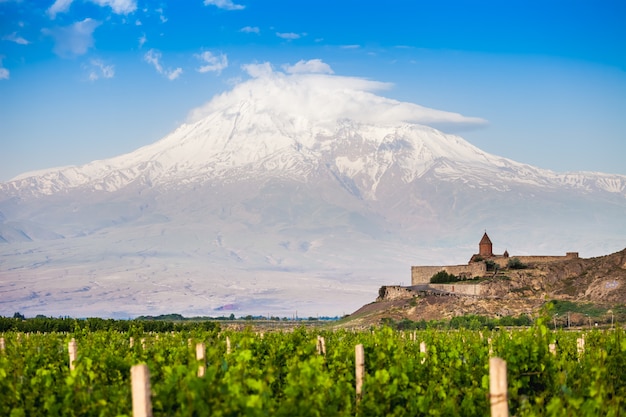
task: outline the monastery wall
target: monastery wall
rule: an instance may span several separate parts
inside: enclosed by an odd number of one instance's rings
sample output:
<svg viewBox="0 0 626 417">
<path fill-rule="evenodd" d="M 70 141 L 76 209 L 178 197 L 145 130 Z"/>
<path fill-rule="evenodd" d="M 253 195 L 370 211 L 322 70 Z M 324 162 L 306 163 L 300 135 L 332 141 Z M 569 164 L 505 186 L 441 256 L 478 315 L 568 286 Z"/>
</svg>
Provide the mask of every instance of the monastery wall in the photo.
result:
<svg viewBox="0 0 626 417">
<path fill-rule="evenodd" d="M 521 263 L 528 264 L 534 264 L 547 263 L 571 259 L 576 259 L 579 257 L 577 252 L 569 252 L 562 256 L 511 256 L 508 258 L 500 257 L 490 258 L 502 268 L 506 267 L 509 260 L 515 258 L 519 259 Z"/>
<path fill-rule="evenodd" d="M 483 287 L 479 284 L 474 284 L 455 283 L 451 284 L 429 284 L 429 287 L 438 290 L 445 291 L 456 294 L 465 295 L 473 295 L 478 296 L 482 295 L 482 289 Z"/>
<path fill-rule="evenodd" d="M 486 264 L 483 262 L 479 262 L 466 265 L 442 266 L 411 266 L 411 279 L 412 285 L 424 284 L 428 284 L 432 276 L 441 271 L 445 271 L 450 274 L 463 278 L 472 278 L 478 276 L 482 276 L 486 274 Z"/>
<path fill-rule="evenodd" d="M 414 297 L 416 295 L 414 291 L 409 287 L 395 286 L 384 286 L 379 289 L 379 296 L 377 301 L 387 300 L 392 300 L 410 298 Z"/>
</svg>

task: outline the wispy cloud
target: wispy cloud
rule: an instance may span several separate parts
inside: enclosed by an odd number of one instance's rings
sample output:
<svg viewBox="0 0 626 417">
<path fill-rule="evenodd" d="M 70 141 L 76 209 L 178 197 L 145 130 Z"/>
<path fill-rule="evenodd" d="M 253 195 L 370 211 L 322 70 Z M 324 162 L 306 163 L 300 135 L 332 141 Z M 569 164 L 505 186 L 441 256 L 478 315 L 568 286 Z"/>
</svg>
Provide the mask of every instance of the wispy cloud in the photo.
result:
<svg viewBox="0 0 626 417">
<path fill-rule="evenodd" d="M 145 33 L 138 39 L 139 48 L 142 48 L 143 46 L 147 41 L 147 37 Z"/>
<path fill-rule="evenodd" d="M 215 55 L 209 51 L 205 51 L 200 54 L 195 54 L 194 56 L 207 64 L 198 68 L 197 71 L 202 73 L 209 72 L 215 72 L 219 75 L 223 69 L 225 69 L 228 65 L 228 60 L 226 55 L 221 53 L 219 55 Z"/>
<path fill-rule="evenodd" d="M 356 44 L 353 44 L 349 45 L 343 45 L 339 48 L 346 49 L 356 49 L 360 48 L 360 45 Z"/>
<path fill-rule="evenodd" d="M 265 62 L 261 64 L 255 63 L 242 65 L 242 69 L 250 76 L 254 78 L 267 77 L 273 75 L 273 70 L 271 65 L 269 62 Z"/>
<path fill-rule="evenodd" d="M 164 14 L 164 9 L 162 8 L 158 8 L 154 10 L 159 14 L 159 18 L 162 24 L 168 21 Z"/>
<path fill-rule="evenodd" d="M 182 73 L 183 72 L 182 68 L 179 67 L 172 71 L 169 71 L 166 75 L 169 80 L 174 80 L 178 78 Z"/>
<path fill-rule="evenodd" d="M 3 40 L 7 40 L 22 45 L 27 45 L 31 42 L 28 41 L 22 37 L 17 35 L 17 32 L 10 33 L 12 34 L 7 35 L 2 38 Z"/>
<path fill-rule="evenodd" d="M 241 27 L 240 32 L 247 33 L 254 33 L 259 34 L 260 32 L 260 31 L 259 27 L 246 26 L 242 28 Z"/>
<path fill-rule="evenodd" d="M 97 59 L 93 59 L 90 61 L 89 72 L 89 80 L 95 81 L 101 78 L 108 79 L 113 78 L 115 74 L 115 70 L 113 65 L 107 65 L 101 60 Z"/>
<path fill-rule="evenodd" d="M 57 13 L 64 13 L 68 11 L 73 1 L 74 0 L 56 0 L 47 10 L 46 12 L 51 19 L 55 20 Z"/>
<path fill-rule="evenodd" d="M 334 72 L 329 65 L 325 63 L 320 59 L 314 59 L 307 61 L 301 60 L 294 65 L 290 65 L 286 64 L 282 66 L 286 73 L 292 74 L 305 73 L 315 73 L 330 74 L 334 74 Z"/>
<path fill-rule="evenodd" d="M 276 35 L 277 36 L 283 39 L 289 40 L 293 40 L 298 39 L 302 36 L 300 34 L 294 33 L 293 32 L 283 33 L 277 32 Z"/>
<path fill-rule="evenodd" d="M 108 5 L 112 9 L 114 13 L 118 14 L 122 14 L 126 15 L 134 12 L 137 8 L 137 0 L 91 0 L 91 2 L 103 7 Z"/>
<path fill-rule="evenodd" d="M 242 10 L 246 7 L 245 6 L 233 3 L 233 1 L 231 0 L 204 0 L 204 5 L 212 5 L 217 7 L 221 9 L 230 10 Z"/>
<path fill-rule="evenodd" d="M 2 61 L 4 57 L 0 55 L 0 80 L 7 79 L 9 79 L 10 75 L 10 71 L 2 66 Z"/>
<path fill-rule="evenodd" d="M 102 7 L 109 6 L 115 14 L 122 14 L 126 15 L 134 12 L 137 8 L 137 4 L 136 0 L 91 0 L 89 1 Z M 55 2 L 50 6 L 46 12 L 53 21 L 58 13 L 64 13 L 68 11 L 74 0 L 55 0 Z"/>
<path fill-rule="evenodd" d="M 71 57 L 85 54 L 89 48 L 93 46 L 94 42 L 93 35 L 94 30 L 102 23 L 87 17 L 86 19 L 68 26 L 58 27 L 51 29 L 43 28 L 41 33 L 54 37 L 55 43 L 54 52 L 61 57 Z"/>
<path fill-rule="evenodd" d="M 162 67 L 161 62 L 162 55 L 159 51 L 154 49 L 150 49 L 144 56 L 144 60 L 148 63 L 153 65 L 159 74 L 162 74 L 170 80 L 174 80 L 178 78 L 182 74 L 183 70 L 179 67 L 173 70 L 166 70 Z"/>
</svg>

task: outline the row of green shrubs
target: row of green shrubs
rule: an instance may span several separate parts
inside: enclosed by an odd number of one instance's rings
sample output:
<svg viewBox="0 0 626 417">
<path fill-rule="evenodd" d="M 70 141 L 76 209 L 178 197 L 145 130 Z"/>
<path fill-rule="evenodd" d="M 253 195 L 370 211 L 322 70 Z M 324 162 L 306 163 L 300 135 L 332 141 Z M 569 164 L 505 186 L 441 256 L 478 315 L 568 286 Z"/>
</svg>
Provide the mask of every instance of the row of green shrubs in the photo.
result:
<svg viewBox="0 0 626 417">
<path fill-rule="evenodd" d="M 434 329 L 442 330 L 451 329 L 459 329 L 461 328 L 473 330 L 484 329 L 492 329 L 502 326 L 509 326 L 513 327 L 522 326 L 529 326 L 533 324 L 531 317 L 527 315 L 520 315 L 516 317 L 510 316 L 506 316 L 498 318 L 493 318 L 477 315 L 454 316 L 451 320 L 434 320 L 426 321 L 424 320 L 414 321 L 407 319 L 396 321 L 391 318 L 383 318 L 380 323 L 398 330 L 411 330 Z"/>
</svg>

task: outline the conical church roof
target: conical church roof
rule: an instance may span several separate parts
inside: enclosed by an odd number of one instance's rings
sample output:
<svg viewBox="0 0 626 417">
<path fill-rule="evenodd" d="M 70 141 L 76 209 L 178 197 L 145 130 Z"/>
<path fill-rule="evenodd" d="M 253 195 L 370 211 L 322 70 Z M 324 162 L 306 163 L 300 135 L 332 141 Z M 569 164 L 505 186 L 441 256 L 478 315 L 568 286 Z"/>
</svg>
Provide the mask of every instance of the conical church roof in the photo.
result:
<svg viewBox="0 0 626 417">
<path fill-rule="evenodd" d="M 492 244 L 492 243 L 486 232 L 485 232 L 480 242 L 479 243 L 480 245 L 487 244 Z"/>
</svg>

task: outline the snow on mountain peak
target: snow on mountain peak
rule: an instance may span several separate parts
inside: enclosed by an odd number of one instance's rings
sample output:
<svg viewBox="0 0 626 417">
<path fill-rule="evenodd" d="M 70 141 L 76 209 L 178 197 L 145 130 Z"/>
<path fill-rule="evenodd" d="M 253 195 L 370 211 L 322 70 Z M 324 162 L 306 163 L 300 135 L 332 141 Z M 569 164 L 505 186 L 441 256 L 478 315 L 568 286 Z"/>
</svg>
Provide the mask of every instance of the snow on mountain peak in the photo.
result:
<svg viewBox="0 0 626 417">
<path fill-rule="evenodd" d="M 433 125 L 452 125 L 483 124 L 484 120 L 429 108 L 380 96 L 374 92 L 390 88 L 389 84 L 354 77 L 336 76 L 321 62 L 307 61 L 285 68 L 286 72 L 274 71 L 269 63 L 246 66 L 252 78 L 213 98 L 204 105 L 190 112 L 189 121 L 162 139 L 128 154 L 78 167 L 69 167 L 22 175 L 9 183 L 0 185 L 0 190 L 38 194 L 48 194 L 83 186 L 96 190 L 114 191 L 133 183 L 157 184 L 194 182 L 209 178 L 234 180 L 270 175 L 306 180 L 307 175 L 321 166 L 358 187 L 358 194 L 374 199 L 381 179 L 389 172 L 402 182 L 409 183 L 432 169 L 443 179 L 467 181 L 470 177 L 483 186 L 507 189 L 510 182 L 543 185 L 548 183 L 576 187 L 596 187 L 612 192 L 623 192 L 625 179 L 610 177 L 600 180 L 571 176 L 565 177 L 486 153 L 459 137 L 438 131 Z"/>
</svg>

